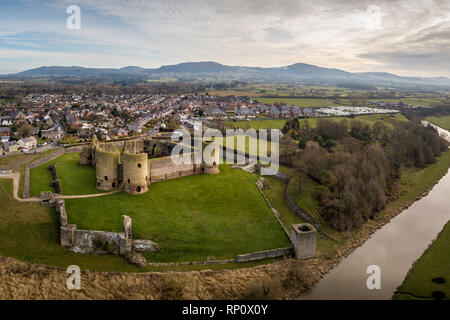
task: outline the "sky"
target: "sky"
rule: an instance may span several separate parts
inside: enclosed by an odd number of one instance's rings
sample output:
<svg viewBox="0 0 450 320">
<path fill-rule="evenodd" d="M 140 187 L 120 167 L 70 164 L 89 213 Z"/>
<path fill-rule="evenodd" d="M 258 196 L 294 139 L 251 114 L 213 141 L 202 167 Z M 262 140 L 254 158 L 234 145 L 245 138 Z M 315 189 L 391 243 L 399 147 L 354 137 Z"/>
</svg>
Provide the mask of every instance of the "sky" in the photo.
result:
<svg viewBox="0 0 450 320">
<path fill-rule="evenodd" d="M 0 74 L 13 73 L 45 65 L 50 65 L 117 68 L 131 65 L 150 68 L 190 61 L 213 61 L 229 65 L 268 67 L 278 67 L 298 63 L 306 63 L 353 72 L 388 72 L 406 76 L 450 76 L 450 0 L 372 0 L 149 0 L 0 0 Z M 74 5 L 80 9 L 80 29 L 72 28 L 77 19 L 72 19 L 73 10 L 67 13 L 67 8 Z"/>
</svg>

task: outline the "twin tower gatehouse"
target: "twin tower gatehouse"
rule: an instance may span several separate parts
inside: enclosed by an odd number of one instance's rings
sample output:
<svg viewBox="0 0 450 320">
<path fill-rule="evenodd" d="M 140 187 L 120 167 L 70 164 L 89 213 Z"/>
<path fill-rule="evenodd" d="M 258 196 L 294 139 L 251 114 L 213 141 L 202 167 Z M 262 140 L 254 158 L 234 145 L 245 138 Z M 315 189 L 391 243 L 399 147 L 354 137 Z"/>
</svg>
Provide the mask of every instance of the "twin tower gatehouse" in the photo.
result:
<svg viewBox="0 0 450 320">
<path fill-rule="evenodd" d="M 195 164 L 193 160 L 194 152 L 191 153 L 192 159 L 190 164 L 181 163 L 177 164 L 172 160 L 171 153 L 176 144 L 172 141 L 147 138 L 133 140 L 129 140 L 124 143 L 122 151 L 112 142 L 106 142 L 100 143 L 97 139 L 95 135 L 93 135 L 89 146 L 84 149 L 80 154 L 79 165 L 90 165 L 96 167 L 96 186 L 98 190 L 110 191 L 116 189 L 122 189 L 126 192 L 132 194 L 140 194 L 148 191 L 148 185 L 152 183 L 169 179 L 196 174 L 215 174 L 219 173 L 219 153 L 214 149 L 211 155 L 213 159 L 213 163 L 209 165 L 204 163 L 200 164 Z M 203 144 L 203 148 L 207 145 Z"/>
</svg>

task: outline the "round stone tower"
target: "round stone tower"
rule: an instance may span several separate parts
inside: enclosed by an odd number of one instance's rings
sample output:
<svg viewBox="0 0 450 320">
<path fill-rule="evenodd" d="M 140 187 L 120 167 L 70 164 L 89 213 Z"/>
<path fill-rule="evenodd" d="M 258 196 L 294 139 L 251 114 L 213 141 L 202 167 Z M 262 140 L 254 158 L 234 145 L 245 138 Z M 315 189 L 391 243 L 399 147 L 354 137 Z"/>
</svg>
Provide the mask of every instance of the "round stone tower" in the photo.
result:
<svg viewBox="0 0 450 320">
<path fill-rule="evenodd" d="M 212 143 L 213 142 L 207 141 L 203 143 L 203 152 L 210 152 L 213 163 L 205 163 L 205 161 L 203 158 L 202 169 L 202 173 L 209 174 L 217 174 L 220 172 L 219 169 L 219 165 L 220 153 L 218 148 L 214 148 L 213 147 L 212 152 L 210 148 L 212 147 Z"/>
<path fill-rule="evenodd" d="M 112 190 L 118 187 L 118 165 L 120 161 L 120 153 L 117 149 L 110 145 L 105 145 L 101 147 L 99 146 L 95 150 L 96 169 L 97 189 L 107 191 Z"/>
<path fill-rule="evenodd" d="M 94 134 L 91 136 L 90 143 L 91 148 L 97 147 L 99 144 L 97 136 Z"/>
<path fill-rule="evenodd" d="M 123 183 L 124 189 L 127 193 L 134 194 L 139 194 L 144 193 L 149 190 L 147 185 L 148 175 L 148 155 L 145 153 L 132 153 L 125 151 L 121 156 L 123 167 Z"/>
<path fill-rule="evenodd" d="M 83 165 L 88 165 L 95 166 L 96 160 L 95 162 L 96 149 L 99 145 L 98 139 L 97 138 L 95 134 L 91 136 L 90 144 L 84 148 L 83 149 L 80 154 L 80 158 L 79 159 L 78 164 Z"/>
</svg>

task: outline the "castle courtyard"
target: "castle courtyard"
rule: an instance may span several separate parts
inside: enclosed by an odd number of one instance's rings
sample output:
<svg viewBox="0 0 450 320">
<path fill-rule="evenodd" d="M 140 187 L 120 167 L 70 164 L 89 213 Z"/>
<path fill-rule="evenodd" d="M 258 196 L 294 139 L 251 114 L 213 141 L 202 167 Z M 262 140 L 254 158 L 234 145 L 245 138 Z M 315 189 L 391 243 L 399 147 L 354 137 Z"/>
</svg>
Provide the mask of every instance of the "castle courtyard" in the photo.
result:
<svg viewBox="0 0 450 320">
<path fill-rule="evenodd" d="M 133 220 L 133 238 L 150 239 L 160 246 L 159 252 L 143 254 L 149 262 L 171 262 L 204 261 L 209 257 L 220 259 L 233 259 L 239 254 L 285 247 L 289 246 L 289 241 L 256 187 L 257 176 L 238 169 L 233 169 L 226 165 L 220 165 L 220 173 L 215 175 L 194 175 L 153 183 L 148 186 L 148 192 L 140 195 L 132 195 L 122 192 L 90 198 L 65 199 L 69 223 L 77 225 L 80 229 L 118 232 L 122 231 L 122 215 L 129 215 Z M 99 193 L 104 192 L 96 188 L 95 168 L 78 165 L 79 153 L 68 153 L 31 170 L 30 177 L 31 196 L 36 196 L 43 191 L 55 191 L 49 186 L 53 178 L 47 167 L 55 163 L 63 195 L 67 196 Z"/>
<path fill-rule="evenodd" d="M 118 232 L 122 230 L 122 215 L 129 215 L 133 220 L 133 236 L 137 238 L 150 239 L 159 244 L 162 249 L 155 253 L 143 253 L 147 260 L 160 262 L 205 261 L 207 257 L 213 256 L 219 259 L 231 259 L 240 254 L 289 246 L 289 241 L 256 187 L 257 177 L 242 170 L 232 169 L 226 165 L 221 165 L 219 175 L 195 175 L 151 184 L 147 193 L 140 195 L 130 195 L 123 192 L 94 198 L 66 199 L 66 206 L 70 223 L 76 224 L 80 229 L 97 230 L 105 230 Z"/>
</svg>

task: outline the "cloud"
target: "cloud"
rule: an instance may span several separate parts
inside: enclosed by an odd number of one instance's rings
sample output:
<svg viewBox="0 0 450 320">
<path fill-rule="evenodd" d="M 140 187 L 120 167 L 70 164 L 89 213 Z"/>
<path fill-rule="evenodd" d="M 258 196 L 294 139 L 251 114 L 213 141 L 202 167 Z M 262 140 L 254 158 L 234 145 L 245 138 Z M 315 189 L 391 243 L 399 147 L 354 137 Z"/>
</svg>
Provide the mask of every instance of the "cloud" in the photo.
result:
<svg viewBox="0 0 450 320">
<path fill-rule="evenodd" d="M 39 44 L 58 55 L 67 59 L 66 65 L 89 60 L 92 56 L 101 57 L 92 61 L 111 61 L 110 57 L 116 57 L 117 66 L 140 64 L 145 67 L 188 61 L 212 60 L 233 65 L 278 66 L 301 62 L 356 71 L 393 71 L 409 74 L 429 74 L 450 75 L 448 66 L 449 30 L 447 24 L 450 20 L 450 2 L 443 0 L 349 0 L 345 1 L 325 0 L 220 0 L 78 0 L 22 1 L 23 13 L 11 5 L 3 5 L 3 11 L 12 11 L 0 24 L 0 45 L 7 45 L 9 49 L 27 50 L 36 51 Z M 76 2 L 82 11 L 82 31 L 72 32 L 65 29 L 65 7 Z M 25 36 L 36 32 L 40 35 L 33 41 Z M 70 52 L 77 52 L 77 57 L 71 60 Z"/>
</svg>

